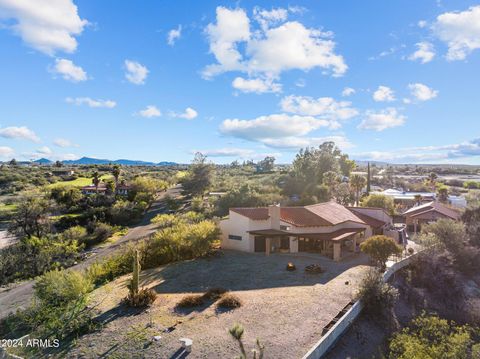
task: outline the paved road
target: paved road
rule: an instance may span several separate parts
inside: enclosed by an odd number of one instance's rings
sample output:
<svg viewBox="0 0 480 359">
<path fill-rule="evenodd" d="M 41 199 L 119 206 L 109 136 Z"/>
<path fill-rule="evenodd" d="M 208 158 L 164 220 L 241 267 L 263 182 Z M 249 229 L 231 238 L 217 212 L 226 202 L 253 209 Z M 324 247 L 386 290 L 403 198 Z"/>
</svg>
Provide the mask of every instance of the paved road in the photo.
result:
<svg viewBox="0 0 480 359">
<path fill-rule="evenodd" d="M 177 197 L 182 189 L 178 186 L 161 193 L 149 209 L 140 223 L 130 228 L 127 234 L 113 244 L 105 247 L 96 249 L 94 254 L 78 264 L 69 269 L 84 269 L 94 262 L 113 253 L 125 244 L 129 242 L 135 242 L 147 237 L 155 231 L 155 225 L 150 222 L 157 214 L 166 213 L 165 196 Z M 4 318 L 10 313 L 16 311 L 17 308 L 25 308 L 30 304 L 33 293 L 33 286 L 36 280 L 31 280 L 6 288 L 0 289 L 0 319 Z"/>
</svg>

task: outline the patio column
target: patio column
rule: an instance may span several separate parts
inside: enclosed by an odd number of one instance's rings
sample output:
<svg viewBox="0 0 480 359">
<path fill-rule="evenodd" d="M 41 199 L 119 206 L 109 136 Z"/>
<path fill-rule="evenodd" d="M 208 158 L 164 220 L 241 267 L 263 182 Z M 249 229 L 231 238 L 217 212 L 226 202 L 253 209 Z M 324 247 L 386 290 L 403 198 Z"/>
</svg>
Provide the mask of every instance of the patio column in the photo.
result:
<svg viewBox="0 0 480 359">
<path fill-rule="evenodd" d="M 272 238 L 268 237 L 266 239 L 266 253 L 265 251 L 266 256 L 270 255 L 271 249 L 271 239 Z"/>
<path fill-rule="evenodd" d="M 298 238 L 294 237 L 289 237 L 290 252 L 293 253 L 297 253 L 298 251 Z"/>
<path fill-rule="evenodd" d="M 416 219 L 414 219 L 414 234 L 417 234 L 417 226 L 418 220 Z"/>
<path fill-rule="evenodd" d="M 333 260 L 335 261 L 339 261 L 341 258 L 341 243 L 339 242 L 334 242 L 333 247 Z"/>
<path fill-rule="evenodd" d="M 353 238 L 352 243 L 352 251 L 355 252 L 356 250 L 357 237 L 356 234 Z"/>
</svg>

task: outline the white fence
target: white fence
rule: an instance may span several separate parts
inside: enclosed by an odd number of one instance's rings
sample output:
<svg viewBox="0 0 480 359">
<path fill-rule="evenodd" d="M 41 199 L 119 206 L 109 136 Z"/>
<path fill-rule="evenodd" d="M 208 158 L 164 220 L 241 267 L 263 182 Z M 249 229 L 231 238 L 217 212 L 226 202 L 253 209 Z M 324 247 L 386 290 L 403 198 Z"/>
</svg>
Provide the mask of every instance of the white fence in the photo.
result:
<svg viewBox="0 0 480 359">
<path fill-rule="evenodd" d="M 353 322 L 360 314 L 363 308 L 363 304 L 358 300 L 335 324 L 304 356 L 303 359 L 320 359 L 328 352 L 339 338 L 350 326 Z M 417 256 L 419 252 L 414 254 L 390 265 L 383 276 L 385 282 L 387 282 L 395 272 L 410 264 L 413 258 Z"/>
</svg>

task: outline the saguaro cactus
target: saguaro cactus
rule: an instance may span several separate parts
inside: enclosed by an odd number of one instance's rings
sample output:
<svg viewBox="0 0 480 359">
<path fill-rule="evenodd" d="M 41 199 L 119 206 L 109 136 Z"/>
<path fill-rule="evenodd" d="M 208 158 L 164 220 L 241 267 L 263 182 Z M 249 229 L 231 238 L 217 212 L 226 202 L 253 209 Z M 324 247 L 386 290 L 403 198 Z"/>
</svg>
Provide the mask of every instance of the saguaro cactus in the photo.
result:
<svg viewBox="0 0 480 359">
<path fill-rule="evenodd" d="M 139 251 L 135 249 L 135 252 L 133 260 L 133 271 L 132 276 L 131 287 L 130 289 L 132 293 L 138 293 L 139 289 L 139 278 L 140 268 Z"/>
</svg>

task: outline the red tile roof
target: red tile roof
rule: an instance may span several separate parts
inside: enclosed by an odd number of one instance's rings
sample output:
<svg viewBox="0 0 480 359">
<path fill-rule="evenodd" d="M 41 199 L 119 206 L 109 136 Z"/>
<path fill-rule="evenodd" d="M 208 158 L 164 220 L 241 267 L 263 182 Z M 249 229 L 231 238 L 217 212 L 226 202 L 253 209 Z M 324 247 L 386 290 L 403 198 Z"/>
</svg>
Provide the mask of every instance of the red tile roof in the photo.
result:
<svg viewBox="0 0 480 359">
<path fill-rule="evenodd" d="M 282 221 L 289 223 L 298 227 L 306 227 L 331 226 L 350 221 L 362 224 L 365 224 L 365 222 L 345 207 L 335 202 L 331 201 L 331 202 L 322 203 L 303 207 L 280 207 L 280 217 Z M 267 207 L 260 207 L 256 208 L 232 208 L 231 211 L 238 213 L 253 220 L 267 220 L 269 216 Z"/>
<path fill-rule="evenodd" d="M 370 226 L 374 228 L 379 228 L 385 225 L 387 223 L 385 222 L 380 220 L 360 212 L 354 208 L 349 208 L 350 212 L 351 211 L 364 222 Z"/>
<path fill-rule="evenodd" d="M 460 217 L 460 213 L 458 211 L 454 210 L 439 202 L 430 202 L 423 205 L 417 206 L 411 208 L 402 214 L 408 217 L 413 217 L 417 216 L 426 212 L 437 212 L 444 216 L 448 217 L 457 221 Z"/>
</svg>

